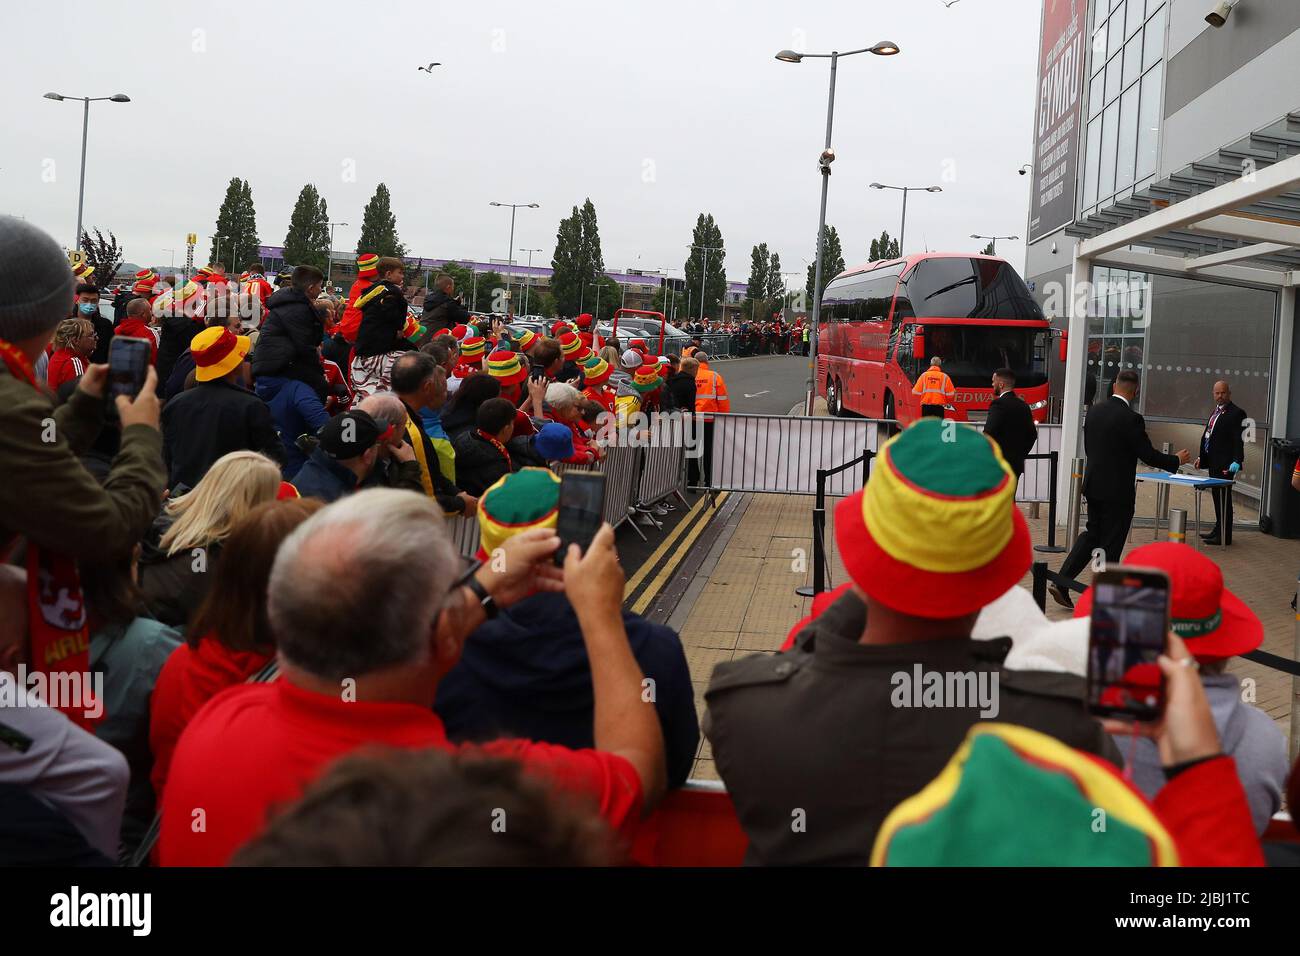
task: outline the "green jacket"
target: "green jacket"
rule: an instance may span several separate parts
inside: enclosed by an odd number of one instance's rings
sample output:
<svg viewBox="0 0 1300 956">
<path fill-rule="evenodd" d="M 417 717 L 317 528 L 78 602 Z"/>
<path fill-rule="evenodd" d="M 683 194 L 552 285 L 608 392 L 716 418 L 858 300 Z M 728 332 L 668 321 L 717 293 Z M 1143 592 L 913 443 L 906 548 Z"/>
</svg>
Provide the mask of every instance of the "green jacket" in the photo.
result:
<svg viewBox="0 0 1300 956">
<path fill-rule="evenodd" d="M 116 556 L 128 557 L 159 511 L 166 476 L 161 453 L 162 433 L 144 424 L 124 428 L 119 451 L 102 487 L 76 457 L 90 447 L 103 424 L 104 402 L 77 390 L 67 403 L 55 409 L 48 395 L 13 377 L 0 364 L 0 560 L 8 552 L 16 537 L 28 538 L 53 552 L 75 559 L 108 560 Z"/>
</svg>

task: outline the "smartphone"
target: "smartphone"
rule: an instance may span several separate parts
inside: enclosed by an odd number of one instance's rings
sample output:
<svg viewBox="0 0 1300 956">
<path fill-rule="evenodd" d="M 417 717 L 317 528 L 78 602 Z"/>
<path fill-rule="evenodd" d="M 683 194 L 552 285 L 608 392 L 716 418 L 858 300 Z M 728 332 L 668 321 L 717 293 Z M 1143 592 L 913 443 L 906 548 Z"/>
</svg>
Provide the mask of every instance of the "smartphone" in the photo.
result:
<svg viewBox="0 0 1300 956">
<path fill-rule="evenodd" d="M 149 343 L 142 339 L 116 336 L 110 341 L 109 356 L 109 398 L 113 399 L 120 395 L 134 399 L 144 386 L 150 364 L 152 350 Z"/>
<path fill-rule="evenodd" d="M 1170 621 L 1170 587 L 1168 575 L 1156 569 L 1118 566 L 1096 575 L 1093 581 L 1086 692 L 1088 707 L 1094 714 L 1129 716 L 1141 721 L 1154 721 L 1163 714 L 1166 696 L 1165 679 L 1157 663 L 1158 656 L 1166 652 Z"/>
<path fill-rule="evenodd" d="M 562 566 L 570 544 L 577 543 L 584 553 L 602 524 L 606 476 L 601 472 L 571 470 L 564 473 L 561 480 L 557 528 L 561 543 L 555 554 L 556 565 Z"/>
</svg>

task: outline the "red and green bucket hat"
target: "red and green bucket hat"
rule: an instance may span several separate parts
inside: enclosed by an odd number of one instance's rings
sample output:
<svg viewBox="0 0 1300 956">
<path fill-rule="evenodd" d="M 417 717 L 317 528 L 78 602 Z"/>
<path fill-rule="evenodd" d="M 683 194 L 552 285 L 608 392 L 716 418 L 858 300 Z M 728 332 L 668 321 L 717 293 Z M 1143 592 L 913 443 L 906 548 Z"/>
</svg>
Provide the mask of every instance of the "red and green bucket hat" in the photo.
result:
<svg viewBox="0 0 1300 956">
<path fill-rule="evenodd" d="M 1014 503 L 1016 480 L 994 443 L 974 428 L 926 417 L 884 444 L 873 462 L 867 487 L 840 502 L 835 511 L 836 540 L 848 575 L 871 599 L 902 613 L 933 619 L 956 618 L 977 611 L 1013 587 L 1031 566 L 1031 538 L 1025 519 Z"/>
</svg>

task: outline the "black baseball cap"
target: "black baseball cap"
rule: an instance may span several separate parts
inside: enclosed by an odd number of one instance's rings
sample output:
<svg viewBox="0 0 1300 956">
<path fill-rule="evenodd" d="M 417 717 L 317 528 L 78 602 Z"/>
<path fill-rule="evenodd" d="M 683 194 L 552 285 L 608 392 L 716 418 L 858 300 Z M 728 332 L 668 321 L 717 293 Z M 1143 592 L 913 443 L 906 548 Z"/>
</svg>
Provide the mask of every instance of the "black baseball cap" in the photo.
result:
<svg viewBox="0 0 1300 956">
<path fill-rule="evenodd" d="M 350 410 L 334 417 L 320 429 L 318 435 L 320 448 L 333 460 L 346 460 L 361 456 L 387 434 L 369 414 L 360 410 Z"/>
</svg>

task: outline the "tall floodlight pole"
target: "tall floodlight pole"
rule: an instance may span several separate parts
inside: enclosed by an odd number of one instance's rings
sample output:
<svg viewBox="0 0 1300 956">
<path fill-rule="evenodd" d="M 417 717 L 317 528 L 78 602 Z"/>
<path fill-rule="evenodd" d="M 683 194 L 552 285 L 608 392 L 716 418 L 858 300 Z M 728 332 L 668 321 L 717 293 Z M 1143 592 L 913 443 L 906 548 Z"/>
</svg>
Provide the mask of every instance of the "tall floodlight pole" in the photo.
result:
<svg viewBox="0 0 1300 956">
<path fill-rule="evenodd" d="M 910 191 L 924 191 L 934 193 L 943 192 L 942 187 L 938 186 L 918 187 L 898 186 L 872 182 L 869 187 L 873 189 L 889 189 L 901 191 L 903 195 L 902 210 L 902 216 L 899 239 L 899 251 L 900 257 L 906 253 L 904 248 L 907 210 L 907 196 Z"/>
<path fill-rule="evenodd" d="M 692 249 L 702 250 L 703 254 L 703 258 L 701 280 L 701 319 L 704 319 L 705 297 L 705 282 L 707 278 L 707 263 L 708 253 L 712 251 L 720 251 L 725 247 L 709 247 L 692 245 L 688 246 Z M 725 303 L 725 284 L 723 302 Z M 725 316 L 725 304 L 722 312 Z"/>
<path fill-rule="evenodd" d="M 830 167 L 835 158 L 831 143 L 837 62 L 839 57 L 868 52 L 881 56 L 892 56 L 900 52 L 897 44 L 882 40 L 873 46 L 841 53 L 834 51 L 828 54 L 810 54 L 787 50 L 778 51 L 775 58 L 783 62 L 798 63 L 807 57 L 827 58 L 831 60 L 825 144 L 819 160 L 819 170 L 822 176 L 822 183 L 815 272 L 814 280 L 809 374 L 806 407 L 807 414 L 811 414 L 815 392 L 815 376 L 820 314 L 820 299 L 822 284 L 825 237 L 825 225 Z"/>
<path fill-rule="evenodd" d="M 88 132 L 89 104 L 96 101 L 109 101 L 119 103 L 126 103 L 131 101 L 127 95 L 120 93 L 105 97 L 82 97 L 68 96 L 53 92 L 47 92 L 43 97 L 54 101 L 75 100 L 83 102 L 83 130 L 76 232 L 71 248 L 80 249 L 82 232 Z"/>
<path fill-rule="evenodd" d="M 341 226 L 347 227 L 349 224 L 345 222 L 330 222 L 328 225 L 330 232 L 330 237 L 327 262 L 327 268 L 325 278 L 326 291 L 331 295 L 333 289 L 331 276 L 332 270 L 332 251 L 334 243 L 334 227 Z"/>
<path fill-rule="evenodd" d="M 529 272 L 526 276 L 524 315 L 529 314 L 528 310 L 529 306 L 529 295 L 531 284 L 531 262 L 532 254 L 544 251 L 539 248 L 537 249 L 523 249 L 519 250 L 529 254 L 528 265 Z"/>
<path fill-rule="evenodd" d="M 978 240 L 984 240 L 992 242 L 991 251 L 991 255 L 996 255 L 996 241 L 1001 240 L 1015 241 L 1020 238 L 1017 236 L 987 236 L 975 234 L 971 234 L 970 238 Z"/>
<path fill-rule="evenodd" d="M 510 246 L 507 258 L 507 265 L 506 276 L 507 280 L 506 293 L 506 309 L 507 317 L 510 313 L 510 270 L 513 265 L 513 255 L 514 249 L 513 242 L 516 212 L 518 208 L 540 208 L 538 203 L 524 203 L 512 204 L 493 201 L 488 204 L 494 207 L 507 207 L 511 209 Z"/>
</svg>

